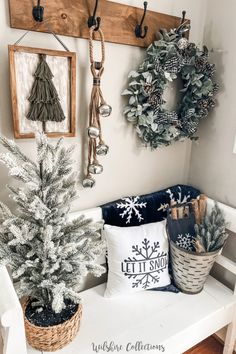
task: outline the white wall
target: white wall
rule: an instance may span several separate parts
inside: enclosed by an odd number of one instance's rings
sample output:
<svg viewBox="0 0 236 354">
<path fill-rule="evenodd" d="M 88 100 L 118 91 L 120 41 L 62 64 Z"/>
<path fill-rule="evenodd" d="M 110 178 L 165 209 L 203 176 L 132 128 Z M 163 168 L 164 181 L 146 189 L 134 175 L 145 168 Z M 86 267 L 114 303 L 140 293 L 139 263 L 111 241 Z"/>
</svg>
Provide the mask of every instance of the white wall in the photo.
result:
<svg viewBox="0 0 236 354">
<path fill-rule="evenodd" d="M 125 103 L 120 94 L 127 84 L 127 75 L 130 70 L 136 67 L 142 59 L 144 53 L 141 49 L 128 46 L 106 43 L 106 56 L 105 71 L 102 82 L 104 96 L 109 104 L 113 107 L 113 113 L 111 117 L 104 120 L 104 136 L 107 143 L 110 147 L 110 155 L 100 160 L 104 166 L 104 173 L 96 178 L 96 187 L 91 190 L 84 190 L 79 186 L 80 198 L 72 209 L 82 209 L 97 205 L 127 195 L 146 193 L 157 190 L 174 184 L 187 182 L 191 146 L 190 142 L 178 143 L 173 146 L 153 152 L 144 148 L 139 144 L 132 126 L 127 123 L 122 113 L 122 109 Z M 88 44 L 87 40 L 64 37 L 64 41 L 71 51 L 76 51 L 78 56 L 77 125 L 77 138 L 67 138 L 66 143 L 76 143 L 75 162 L 75 169 L 82 171 L 82 161 L 86 132 L 89 100 L 91 87 L 91 78 L 88 59 Z M 12 139 L 13 133 L 10 100 L 7 45 L 12 44 L 25 32 L 9 28 L 8 0 L 0 0 L 0 78 L 1 82 L 0 101 L 0 133 Z M 204 0 L 162 0 L 156 1 L 149 1 L 149 9 L 180 16 L 183 10 L 187 10 L 187 16 L 192 22 L 191 39 L 197 43 L 201 43 L 205 18 L 205 9 L 206 5 Z M 23 40 L 22 45 L 46 48 L 62 49 L 53 37 L 47 34 L 31 33 Z M 5 168 L 0 165 L 0 200 L 4 201 L 11 205 L 5 185 L 10 182 Z M 17 140 L 19 146 L 34 159 L 35 144 L 33 140 Z M 119 2 L 142 7 L 143 2 L 139 0 L 127 0 Z"/>
<path fill-rule="evenodd" d="M 217 69 L 217 79 L 220 85 L 220 91 L 217 98 L 218 104 L 216 108 L 205 122 L 202 123 L 199 133 L 200 140 L 198 144 L 193 144 L 189 172 L 189 183 L 198 187 L 212 198 L 231 206 L 236 207 L 236 191 L 235 187 L 236 175 L 236 155 L 233 155 L 233 149 L 234 137 L 236 133 L 236 104 L 235 93 L 236 73 L 235 66 L 236 44 L 235 38 L 236 28 L 235 14 L 236 10 L 236 2 L 233 0 L 227 0 L 227 2 L 208 0 L 207 5 L 207 11 L 204 35 L 204 41 L 210 50 L 212 47 L 214 51 L 211 56 L 212 61 L 216 63 Z M 224 281 L 226 285 L 233 287 L 235 279 L 230 273 L 223 270 L 218 266 L 214 266 L 213 271 L 214 276 Z M 224 253 L 232 260 L 236 261 L 235 235 L 228 238 Z M 220 331 L 218 334 L 223 340 L 225 336 L 225 331 Z"/>
<path fill-rule="evenodd" d="M 217 98 L 218 104 L 216 108 L 207 120 L 202 123 L 199 133 L 200 139 L 199 144 L 193 144 L 191 157 L 189 181 L 204 191 L 211 197 L 223 202 L 231 206 L 236 207 L 236 192 L 235 188 L 236 174 L 236 155 L 233 154 L 233 147 L 234 137 L 236 133 L 236 104 L 235 95 L 236 71 L 235 66 L 236 44 L 235 38 L 236 28 L 235 14 L 236 8 L 236 2 L 232 0 L 225 2 L 218 1 L 216 6 L 215 0 L 208 0 L 208 6 L 207 19 L 205 27 L 204 40 L 208 47 L 215 49 L 211 56 L 213 61 L 217 66 L 217 79 L 220 85 L 220 91 Z"/>
<path fill-rule="evenodd" d="M 199 132 L 200 139 L 198 143 L 192 145 L 192 152 L 191 156 L 188 182 L 194 185 L 214 199 L 236 208 L 236 191 L 235 187 L 236 175 L 236 156 L 233 152 L 234 137 L 236 133 L 236 108 L 235 91 L 236 73 L 235 66 L 236 42 L 234 37 L 236 32 L 236 24 L 234 16 L 236 9 L 236 2 L 233 0 L 227 0 L 227 6 L 221 2 L 218 2 L 216 7 L 214 0 L 208 0 L 207 19 L 205 26 L 204 41 L 208 47 L 214 50 L 211 56 L 212 61 L 216 63 L 217 69 L 217 73 L 216 77 L 220 85 L 220 91 L 217 98 L 218 104 L 216 108 L 205 122 L 202 122 Z M 230 236 L 224 251 L 232 260 L 236 261 L 235 240 Z M 232 276 L 227 272 L 222 273 L 220 268 L 216 267 L 215 272 L 219 277 L 223 278 L 227 284 L 233 284 Z"/>
</svg>

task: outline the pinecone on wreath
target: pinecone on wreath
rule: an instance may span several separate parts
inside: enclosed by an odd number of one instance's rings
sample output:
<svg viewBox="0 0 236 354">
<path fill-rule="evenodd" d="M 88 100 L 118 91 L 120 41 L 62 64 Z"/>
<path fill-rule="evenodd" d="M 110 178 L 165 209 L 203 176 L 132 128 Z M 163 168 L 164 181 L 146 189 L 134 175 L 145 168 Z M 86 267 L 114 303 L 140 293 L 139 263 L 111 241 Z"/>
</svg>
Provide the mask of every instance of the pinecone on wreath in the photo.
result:
<svg viewBox="0 0 236 354">
<path fill-rule="evenodd" d="M 209 98 L 208 101 L 208 106 L 210 109 L 215 107 L 216 103 L 216 100 L 213 98 Z"/>
<path fill-rule="evenodd" d="M 153 66 L 154 64 L 154 69 L 158 72 L 159 71 L 161 67 L 159 59 L 157 57 L 154 59 Z"/>
<path fill-rule="evenodd" d="M 207 109 L 209 110 L 210 108 L 214 108 L 216 103 L 216 101 L 214 99 L 210 98 L 209 99 L 205 99 L 199 100 L 198 105 L 199 108 L 202 109 Z"/>
<path fill-rule="evenodd" d="M 155 88 L 155 86 L 151 83 L 145 83 L 143 87 L 143 92 L 145 96 L 148 96 L 154 92 Z"/>
<path fill-rule="evenodd" d="M 182 116 L 181 118 L 183 130 L 188 134 L 190 135 L 194 134 L 197 130 L 198 123 L 192 120 L 195 113 L 195 109 L 188 109 Z"/>
<path fill-rule="evenodd" d="M 213 64 L 207 63 L 204 70 L 203 69 L 203 73 L 207 75 L 208 77 L 212 77 L 214 74 L 216 70 L 216 68 L 215 64 Z"/>
<path fill-rule="evenodd" d="M 206 99 L 201 99 L 203 100 L 199 100 L 198 105 L 199 108 L 202 109 L 207 109 L 208 107 L 208 100 Z"/>
<path fill-rule="evenodd" d="M 174 56 L 166 60 L 164 67 L 164 71 L 165 71 L 169 73 L 177 74 L 180 70 L 181 68 L 180 58 L 176 57 L 178 56 Z"/>
<path fill-rule="evenodd" d="M 207 58 L 203 56 L 196 58 L 195 62 L 195 66 L 197 70 L 197 71 L 201 72 L 205 69 L 207 62 Z"/>
<path fill-rule="evenodd" d="M 208 109 L 204 108 L 205 109 L 200 109 L 198 113 L 198 115 L 201 117 L 199 118 L 203 118 L 207 116 L 209 112 L 208 113 Z"/>
<path fill-rule="evenodd" d="M 162 101 L 158 93 L 154 93 L 150 95 L 147 102 L 148 102 L 153 109 L 156 109 L 160 108 L 160 104 L 161 106 Z"/>
<path fill-rule="evenodd" d="M 215 83 L 214 82 L 213 89 L 213 94 L 216 94 L 219 90 L 219 86 L 220 88 L 219 84 Z"/>
<path fill-rule="evenodd" d="M 198 126 L 198 122 L 194 121 L 188 121 L 184 123 L 184 130 L 190 135 L 194 135 L 192 134 L 196 133 Z"/>
<path fill-rule="evenodd" d="M 186 122 L 192 119 L 192 117 L 195 113 L 195 109 L 188 109 L 182 116 L 181 120 L 184 122 Z"/>
<path fill-rule="evenodd" d="M 193 43 L 189 43 L 189 44 L 185 51 L 185 55 L 189 57 L 194 57 L 196 56 L 197 48 L 196 50 L 196 45 Z"/>
<path fill-rule="evenodd" d="M 172 124 L 176 126 L 177 126 L 179 122 L 177 113 L 174 111 L 170 112 L 158 112 L 158 114 L 155 120 L 156 123 L 159 124 Z"/>
</svg>

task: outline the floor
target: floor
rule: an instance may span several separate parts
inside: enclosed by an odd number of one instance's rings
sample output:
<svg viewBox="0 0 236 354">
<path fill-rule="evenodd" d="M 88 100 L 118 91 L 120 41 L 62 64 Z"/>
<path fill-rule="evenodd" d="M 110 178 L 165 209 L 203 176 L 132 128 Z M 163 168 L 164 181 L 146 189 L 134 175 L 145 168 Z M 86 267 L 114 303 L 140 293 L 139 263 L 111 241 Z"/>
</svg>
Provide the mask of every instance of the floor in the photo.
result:
<svg viewBox="0 0 236 354">
<path fill-rule="evenodd" d="M 223 352 L 223 345 L 217 340 L 213 337 L 210 337 L 205 340 L 190 350 L 189 350 L 183 354 L 222 354 Z"/>
</svg>

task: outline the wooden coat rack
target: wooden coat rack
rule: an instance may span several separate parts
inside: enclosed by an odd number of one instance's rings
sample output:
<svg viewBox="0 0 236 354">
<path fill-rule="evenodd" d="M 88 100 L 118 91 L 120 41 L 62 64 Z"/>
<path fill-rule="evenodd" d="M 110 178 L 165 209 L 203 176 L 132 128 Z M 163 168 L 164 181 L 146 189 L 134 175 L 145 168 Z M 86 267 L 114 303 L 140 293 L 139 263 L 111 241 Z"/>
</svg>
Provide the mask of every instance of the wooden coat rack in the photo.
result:
<svg viewBox="0 0 236 354">
<path fill-rule="evenodd" d="M 92 15 L 94 7 L 94 0 L 59 0 L 41 1 L 41 5 L 45 7 L 44 14 L 44 21 L 35 26 L 35 21 L 32 15 L 32 9 L 36 4 L 36 0 L 9 0 L 10 16 L 10 24 L 12 28 L 37 31 L 40 32 L 49 32 L 49 28 L 46 23 L 50 24 L 50 30 L 57 34 L 88 39 L 89 32 L 87 23 L 89 15 Z M 141 47 L 147 47 L 155 40 L 157 32 L 162 28 L 170 29 L 178 27 L 180 23 L 181 18 L 148 10 L 144 21 L 144 25 L 148 25 L 148 31 L 145 38 L 137 38 L 135 35 L 135 26 L 139 23 L 143 15 L 143 8 L 139 8 L 121 4 L 105 0 L 100 0 L 98 5 L 97 16 L 101 16 L 101 27 L 103 30 L 106 41 L 115 43 L 131 45 Z"/>
</svg>

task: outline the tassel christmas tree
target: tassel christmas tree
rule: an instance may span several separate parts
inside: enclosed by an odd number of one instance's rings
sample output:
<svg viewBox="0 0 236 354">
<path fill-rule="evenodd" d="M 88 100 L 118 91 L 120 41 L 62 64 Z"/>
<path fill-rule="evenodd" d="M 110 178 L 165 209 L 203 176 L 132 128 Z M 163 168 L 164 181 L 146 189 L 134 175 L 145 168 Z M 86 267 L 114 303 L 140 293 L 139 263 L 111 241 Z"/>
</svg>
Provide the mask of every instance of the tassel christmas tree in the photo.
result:
<svg viewBox="0 0 236 354">
<path fill-rule="evenodd" d="M 33 84 L 30 96 L 28 99 L 30 102 L 30 108 L 27 117 L 29 120 L 36 121 L 41 121 L 43 124 L 43 129 L 45 132 L 45 123 L 48 121 L 62 122 L 61 121 L 65 120 L 65 116 L 61 106 L 59 97 L 56 89 L 52 81 L 53 75 L 51 71 L 49 66 L 46 61 L 46 55 L 40 55 L 40 60 L 37 68 L 34 75 L 35 76 L 35 80 Z"/>
<path fill-rule="evenodd" d="M 17 213 L 12 213 L 5 204 L 0 203 L 0 266 L 9 265 L 12 271 L 12 276 L 16 284 L 17 293 L 19 297 L 27 296 L 44 309 L 50 308 L 56 313 L 60 313 L 65 307 L 68 300 L 77 305 L 80 301 L 78 293 L 78 287 L 82 278 L 88 273 L 99 277 L 106 269 L 96 263 L 97 257 L 104 253 L 105 246 L 100 234 L 102 225 L 86 219 L 82 216 L 72 221 L 67 220 L 71 200 L 76 197 L 76 176 L 72 170 L 73 162 L 71 158 L 72 149 L 63 147 L 61 138 L 54 147 L 50 144 L 44 134 L 40 134 L 37 138 L 37 163 L 35 163 L 22 153 L 14 142 L 5 138 L 0 138 L 0 143 L 9 151 L 5 154 L 0 154 L 0 161 L 8 167 L 10 176 L 23 183 L 25 186 L 15 187 L 9 186 L 11 196 L 18 208 Z"/>
</svg>

